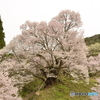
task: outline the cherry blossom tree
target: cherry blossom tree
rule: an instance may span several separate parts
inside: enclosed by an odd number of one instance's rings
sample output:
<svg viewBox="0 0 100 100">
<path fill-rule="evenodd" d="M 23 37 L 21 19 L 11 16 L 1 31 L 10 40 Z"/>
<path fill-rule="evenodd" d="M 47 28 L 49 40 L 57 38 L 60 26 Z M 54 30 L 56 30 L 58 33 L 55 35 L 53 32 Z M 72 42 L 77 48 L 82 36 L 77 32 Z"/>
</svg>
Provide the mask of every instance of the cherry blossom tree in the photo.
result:
<svg viewBox="0 0 100 100">
<path fill-rule="evenodd" d="M 18 88 L 17 88 L 13 86 L 11 78 L 9 78 L 7 74 L 9 73 L 5 72 L 5 73 L 0 71 L 0 100 L 22 100 L 19 96 L 18 98 L 18 94 L 17 91 L 18 93 Z"/>
<path fill-rule="evenodd" d="M 79 77 L 77 78 L 81 78 L 83 79 L 88 77 L 88 72 L 86 64 L 86 51 L 87 49 L 84 40 L 83 36 L 83 32 L 80 28 L 82 24 L 80 16 L 80 14 L 76 12 L 68 10 L 63 10 L 65 11 L 62 11 L 48 23 L 47 23 L 43 21 L 39 23 L 37 22 L 33 22 L 27 21 L 20 27 L 22 31 L 22 34 L 17 36 L 7 45 L 5 49 L 5 53 L 11 53 L 15 56 L 14 60 L 16 60 L 19 66 L 16 66 L 16 64 L 15 64 L 16 68 L 11 68 L 10 73 L 13 73 L 15 69 L 16 70 L 22 72 L 27 75 L 30 74 L 44 81 L 46 86 L 51 85 L 57 81 L 61 80 L 59 78 L 62 72 L 72 76 L 72 77 L 76 76 L 74 74 L 78 75 Z M 86 69 L 84 72 L 84 68 Z M 24 63 L 23 64 L 23 65 L 20 64 Z"/>
<path fill-rule="evenodd" d="M 95 57 L 91 56 L 89 57 L 88 60 L 88 67 L 89 73 L 93 73 L 92 74 L 94 73 L 95 75 L 99 73 L 100 71 L 100 54 L 97 55 L 99 56 L 93 56 Z"/>
</svg>

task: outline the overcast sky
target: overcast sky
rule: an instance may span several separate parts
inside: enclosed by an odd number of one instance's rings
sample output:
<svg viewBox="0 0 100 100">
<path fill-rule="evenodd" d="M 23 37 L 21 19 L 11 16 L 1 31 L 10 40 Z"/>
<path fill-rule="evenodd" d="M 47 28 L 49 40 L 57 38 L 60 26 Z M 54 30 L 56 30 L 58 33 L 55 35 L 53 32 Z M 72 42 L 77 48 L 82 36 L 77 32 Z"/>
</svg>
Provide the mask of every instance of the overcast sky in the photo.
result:
<svg viewBox="0 0 100 100">
<path fill-rule="evenodd" d="M 47 21 L 47 22 L 51 20 L 51 18 L 55 17 L 61 10 L 67 10 L 65 9 L 73 10 L 80 13 L 81 14 L 81 18 L 83 23 L 83 27 L 85 32 L 84 35 L 85 37 L 90 36 L 97 34 L 100 34 L 100 0 L 0 0 L 0 14 L 3 22 L 3 26 L 6 38 L 5 39 L 6 43 L 8 44 L 14 36 L 21 33 L 20 28 L 20 27 L 26 20 L 35 21 L 39 21 L 37 22 L 43 21 Z"/>
</svg>

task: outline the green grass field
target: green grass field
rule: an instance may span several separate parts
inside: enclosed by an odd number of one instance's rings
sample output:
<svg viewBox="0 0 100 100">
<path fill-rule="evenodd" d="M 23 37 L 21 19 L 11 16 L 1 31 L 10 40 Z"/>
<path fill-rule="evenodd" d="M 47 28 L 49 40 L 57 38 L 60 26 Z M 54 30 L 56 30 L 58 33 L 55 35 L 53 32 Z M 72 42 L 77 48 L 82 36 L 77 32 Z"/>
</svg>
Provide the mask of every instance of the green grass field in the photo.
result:
<svg viewBox="0 0 100 100">
<path fill-rule="evenodd" d="M 100 84 L 96 82 L 96 78 L 95 77 L 91 77 L 90 79 L 90 83 L 89 85 L 84 82 L 82 83 L 73 83 L 72 80 L 65 77 L 62 77 L 61 80 L 64 84 L 60 83 L 57 83 L 52 86 L 49 87 L 44 89 L 42 88 L 40 91 L 36 92 L 35 93 L 35 88 L 32 82 L 31 83 L 30 85 L 31 85 L 34 87 L 32 92 L 32 88 L 29 94 L 29 92 L 27 93 L 26 94 L 24 90 L 22 93 L 23 94 L 25 94 L 23 98 L 23 100 L 90 100 L 89 96 L 77 96 L 71 97 L 70 94 L 71 91 L 78 92 L 94 92 L 91 90 L 92 89 L 90 88 L 95 86 L 95 84 Z M 38 80 L 36 83 L 38 87 L 40 83 L 41 84 L 40 80 L 38 85 L 37 82 L 38 84 Z M 30 87 L 32 86 L 28 86 Z"/>
</svg>

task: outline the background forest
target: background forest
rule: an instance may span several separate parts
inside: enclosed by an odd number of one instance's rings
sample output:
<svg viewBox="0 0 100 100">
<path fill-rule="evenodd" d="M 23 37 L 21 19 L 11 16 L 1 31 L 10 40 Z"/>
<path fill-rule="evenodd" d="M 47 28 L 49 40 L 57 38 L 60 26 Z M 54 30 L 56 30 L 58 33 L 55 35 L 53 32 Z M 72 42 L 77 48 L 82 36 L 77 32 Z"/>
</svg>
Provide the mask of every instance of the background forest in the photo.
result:
<svg viewBox="0 0 100 100">
<path fill-rule="evenodd" d="M 80 15 L 78 12 L 67 10 L 63 10 L 56 16 L 52 18 L 50 22 L 48 22 L 48 23 L 44 21 L 40 22 L 33 22 L 27 21 L 23 24 L 20 27 L 22 34 L 20 34 L 13 38 L 8 45 L 5 46 L 4 39 L 4 32 L 0 33 L 1 34 L 3 33 L 3 39 L 2 39 L 4 44 L 0 52 L 0 100 L 90 100 L 90 99 L 94 100 L 98 100 L 100 99 L 100 95 L 96 96 L 77 96 L 71 97 L 70 94 L 71 91 L 78 92 L 94 92 L 92 91 L 98 92 L 99 95 L 100 93 L 100 39 L 100 34 L 90 37 L 84 39 L 83 35 L 84 33 L 83 29 L 81 29 L 82 23 Z M 1 28 L 2 26 L 2 21 L 1 23 Z M 3 27 L 2 29 L 1 31 L 3 31 Z"/>
</svg>

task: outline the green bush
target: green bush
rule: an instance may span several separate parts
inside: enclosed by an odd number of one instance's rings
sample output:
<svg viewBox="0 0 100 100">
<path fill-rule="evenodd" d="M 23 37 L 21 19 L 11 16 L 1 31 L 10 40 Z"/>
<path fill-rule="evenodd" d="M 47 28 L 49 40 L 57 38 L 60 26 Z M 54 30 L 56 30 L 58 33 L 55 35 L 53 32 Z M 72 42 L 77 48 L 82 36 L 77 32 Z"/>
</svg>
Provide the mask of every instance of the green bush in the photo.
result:
<svg viewBox="0 0 100 100">
<path fill-rule="evenodd" d="M 36 92 L 39 88 L 42 83 L 42 81 L 37 79 L 35 79 L 35 80 L 30 82 L 27 84 L 25 84 L 23 88 L 21 89 L 23 90 L 19 90 L 19 95 L 22 97 L 24 97 L 28 94 L 32 92 Z"/>
</svg>

